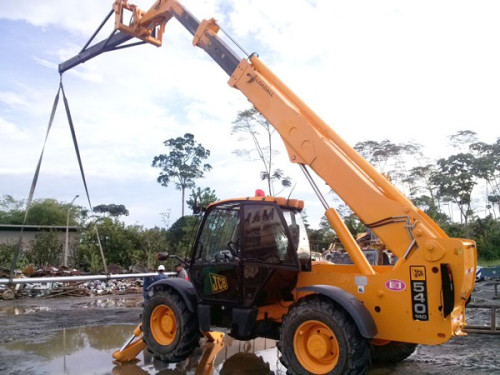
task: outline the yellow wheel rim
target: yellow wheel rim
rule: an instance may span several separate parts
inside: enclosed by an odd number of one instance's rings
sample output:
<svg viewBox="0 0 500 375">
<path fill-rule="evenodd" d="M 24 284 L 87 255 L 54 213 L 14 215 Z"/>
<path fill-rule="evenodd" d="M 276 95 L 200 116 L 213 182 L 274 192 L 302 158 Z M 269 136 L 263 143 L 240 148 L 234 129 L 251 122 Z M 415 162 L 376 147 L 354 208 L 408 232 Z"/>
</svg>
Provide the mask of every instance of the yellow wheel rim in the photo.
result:
<svg viewBox="0 0 500 375">
<path fill-rule="evenodd" d="M 177 327 L 177 323 L 176 318 L 174 313 L 168 306 L 164 305 L 158 305 L 153 311 L 151 316 L 150 325 L 151 331 L 154 338 L 157 343 L 164 346 L 169 345 L 173 342 L 176 336 Z"/>
<path fill-rule="evenodd" d="M 294 351 L 299 362 L 306 371 L 317 374 L 324 374 L 333 370 L 337 364 L 339 359 L 339 344 L 333 331 L 325 324 L 319 321 L 311 320 L 301 324 L 296 331 L 294 337 Z"/>
</svg>

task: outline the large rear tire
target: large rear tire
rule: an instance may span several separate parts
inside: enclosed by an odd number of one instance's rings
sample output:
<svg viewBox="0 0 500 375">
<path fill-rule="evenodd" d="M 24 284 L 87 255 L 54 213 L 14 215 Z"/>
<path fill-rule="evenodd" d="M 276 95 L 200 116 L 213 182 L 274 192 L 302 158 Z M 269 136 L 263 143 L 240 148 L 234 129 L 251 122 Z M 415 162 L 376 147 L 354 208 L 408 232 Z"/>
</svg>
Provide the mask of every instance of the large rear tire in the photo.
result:
<svg viewBox="0 0 500 375">
<path fill-rule="evenodd" d="M 404 360 L 410 356 L 417 349 L 417 344 L 406 343 L 394 341 L 384 342 L 379 342 L 375 340 L 372 343 L 372 361 L 376 363 L 395 363 L 400 362 Z"/>
<path fill-rule="evenodd" d="M 182 298 L 178 294 L 173 291 L 167 291 L 159 294 L 150 299 L 145 306 L 143 316 L 143 336 L 149 350 L 155 358 L 169 362 L 178 362 L 187 358 L 192 352 L 198 344 L 199 340 L 198 320 L 196 314 L 190 311 Z"/>
<path fill-rule="evenodd" d="M 353 375 L 366 373 L 370 365 L 370 347 L 368 342 L 360 333 L 355 323 L 345 311 L 330 300 L 317 296 L 303 298 L 296 306 L 292 307 L 283 320 L 280 337 L 281 362 L 292 374 L 331 374 L 338 375 L 342 374 Z"/>
</svg>

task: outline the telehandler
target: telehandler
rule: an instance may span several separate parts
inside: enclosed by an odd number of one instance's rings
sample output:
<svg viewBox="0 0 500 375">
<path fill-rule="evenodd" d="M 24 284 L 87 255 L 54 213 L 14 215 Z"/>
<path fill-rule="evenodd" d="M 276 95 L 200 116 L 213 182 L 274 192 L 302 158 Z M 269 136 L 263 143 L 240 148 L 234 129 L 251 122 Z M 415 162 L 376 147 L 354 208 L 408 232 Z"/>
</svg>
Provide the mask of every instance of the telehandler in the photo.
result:
<svg viewBox="0 0 500 375">
<path fill-rule="evenodd" d="M 128 46 L 126 42 L 134 37 L 160 47 L 166 24 L 173 17 L 194 36 L 193 44 L 203 49 L 229 76 L 229 85 L 241 91 L 280 134 L 292 162 L 300 166 L 325 209 L 325 214 L 354 264 L 342 265 L 319 261 L 311 262 L 307 236 L 300 214 L 304 204 L 298 200 L 266 196 L 226 200 L 209 205 L 200 225 L 189 262 L 190 281 L 175 278 L 162 280 L 150 286 L 155 294 L 144 307 L 142 329 L 136 331 L 137 339 L 116 353 L 115 359 L 128 360 L 145 346 L 159 359 L 175 362 L 186 358 L 199 343 L 199 332 L 209 332 L 215 327 L 225 327 L 234 338 L 245 340 L 260 336 L 278 339 L 282 363 L 294 374 L 361 374 L 366 372 L 372 360 L 399 361 L 410 355 L 418 344 L 438 345 L 463 332 L 465 324 L 465 305 L 471 294 L 475 284 L 476 248 L 474 241 L 449 237 L 436 223 L 402 194 L 325 123 L 253 53 L 242 58 L 219 36 L 220 28 L 214 19 L 199 21 L 177 0 L 159 0 L 146 12 L 124 0 L 116 0 L 108 18 L 115 13 L 115 32 L 106 40 L 84 49 L 79 55 L 59 65 L 61 73 L 104 52 Z M 399 260 L 393 265 L 371 265 L 334 208 L 330 208 L 309 173 L 310 168 L 337 193 L 362 221 Z M 132 14 L 129 23 L 122 22 L 127 12 Z"/>
</svg>

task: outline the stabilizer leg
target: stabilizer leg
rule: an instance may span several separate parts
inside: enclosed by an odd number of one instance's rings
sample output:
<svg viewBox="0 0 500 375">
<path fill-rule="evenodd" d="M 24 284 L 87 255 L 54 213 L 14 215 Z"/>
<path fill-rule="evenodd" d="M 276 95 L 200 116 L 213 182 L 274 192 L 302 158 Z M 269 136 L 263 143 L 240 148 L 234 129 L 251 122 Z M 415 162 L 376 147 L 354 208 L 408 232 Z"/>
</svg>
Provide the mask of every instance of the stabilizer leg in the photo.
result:
<svg viewBox="0 0 500 375">
<path fill-rule="evenodd" d="M 140 352 L 146 348 L 146 344 L 142 338 L 142 334 L 141 323 L 135 329 L 133 335 L 125 344 L 121 349 L 113 353 L 113 357 L 116 361 L 121 362 L 127 362 L 135 360 L 137 356 Z"/>
</svg>

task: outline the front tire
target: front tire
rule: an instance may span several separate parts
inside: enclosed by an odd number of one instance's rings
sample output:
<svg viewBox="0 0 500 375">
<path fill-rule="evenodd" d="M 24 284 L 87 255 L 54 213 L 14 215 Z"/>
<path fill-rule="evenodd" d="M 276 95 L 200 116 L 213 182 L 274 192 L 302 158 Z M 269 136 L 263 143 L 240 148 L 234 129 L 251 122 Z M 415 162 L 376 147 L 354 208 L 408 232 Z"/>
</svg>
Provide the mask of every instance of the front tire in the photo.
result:
<svg viewBox="0 0 500 375">
<path fill-rule="evenodd" d="M 187 358 L 198 344 L 199 339 L 198 322 L 197 315 L 189 310 L 184 300 L 178 294 L 173 291 L 165 291 L 151 298 L 145 306 L 143 316 L 143 336 L 149 350 L 155 358 L 169 362 L 178 362 Z"/>
<path fill-rule="evenodd" d="M 330 300 L 317 296 L 303 298 L 296 306 L 293 306 L 283 320 L 280 337 L 280 348 L 282 355 L 281 360 L 285 367 L 293 374 L 332 374 L 336 375 L 345 374 L 353 375 L 366 373 L 370 365 L 370 347 L 368 342 L 360 333 L 356 325 L 349 315 L 341 308 Z"/>
</svg>

